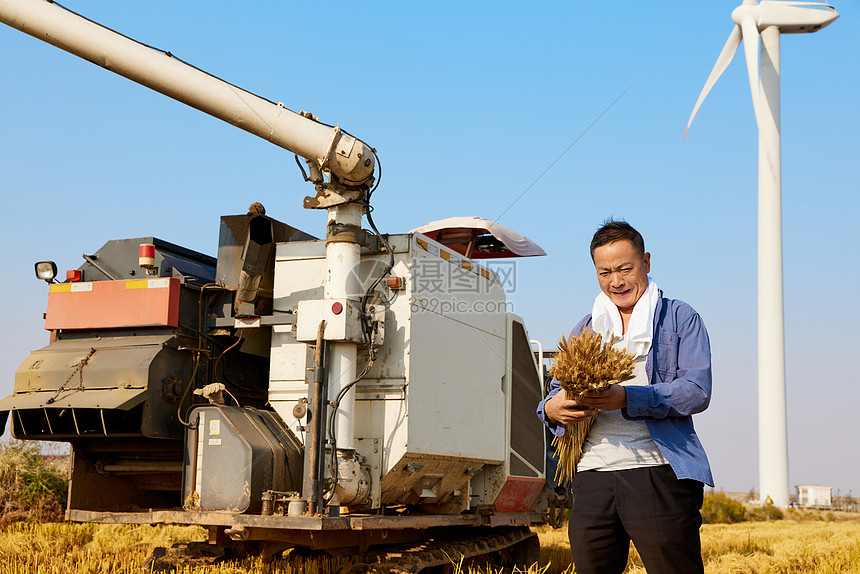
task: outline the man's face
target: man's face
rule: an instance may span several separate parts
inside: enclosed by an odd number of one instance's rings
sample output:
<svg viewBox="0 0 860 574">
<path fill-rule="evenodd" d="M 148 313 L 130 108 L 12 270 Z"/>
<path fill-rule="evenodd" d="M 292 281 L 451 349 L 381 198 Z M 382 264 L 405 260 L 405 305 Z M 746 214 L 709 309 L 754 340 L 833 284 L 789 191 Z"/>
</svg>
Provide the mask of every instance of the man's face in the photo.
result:
<svg viewBox="0 0 860 574">
<path fill-rule="evenodd" d="M 632 313 L 634 306 L 647 289 L 648 285 L 648 279 L 647 275 L 650 271 L 650 253 L 646 252 L 643 256 L 637 252 L 630 241 L 620 240 L 596 248 L 593 253 L 593 258 L 600 288 L 619 309 L 621 313 L 627 314 Z"/>
</svg>

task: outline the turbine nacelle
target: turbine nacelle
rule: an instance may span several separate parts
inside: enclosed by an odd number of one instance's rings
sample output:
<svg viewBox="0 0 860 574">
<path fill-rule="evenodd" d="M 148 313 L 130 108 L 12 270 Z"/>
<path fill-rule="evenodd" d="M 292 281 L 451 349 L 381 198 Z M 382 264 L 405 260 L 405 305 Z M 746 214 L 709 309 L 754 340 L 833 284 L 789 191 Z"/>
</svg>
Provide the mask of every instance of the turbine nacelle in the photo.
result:
<svg viewBox="0 0 860 574">
<path fill-rule="evenodd" d="M 825 27 L 837 19 L 839 15 L 833 6 L 818 2 L 788 2 L 767 0 L 757 3 L 753 2 L 745 2 L 732 12 L 732 19 L 737 25 L 741 25 L 742 19 L 748 15 L 754 16 L 758 32 L 770 26 L 777 26 L 782 34 L 805 33 L 815 32 Z"/>
<path fill-rule="evenodd" d="M 735 25 L 714 66 L 696 103 L 689 119 L 684 134 L 684 138 L 698 110 L 711 89 L 733 59 L 742 39 L 744 43 L 744 50 L 753 105 L 757 124 L 761 126 L 763 114 L 759 100 L 759 52 L 760 32 L 773 26 L 779 29 L 780 34 L 797 33 L 810 33 L 822 29 L 837 19 L 839 15 L 832 5 L 816 2 L 790 2 L 770 0 L 744 0 L 743 4 L 737 7 L 731 15 Z"/>
</svg>

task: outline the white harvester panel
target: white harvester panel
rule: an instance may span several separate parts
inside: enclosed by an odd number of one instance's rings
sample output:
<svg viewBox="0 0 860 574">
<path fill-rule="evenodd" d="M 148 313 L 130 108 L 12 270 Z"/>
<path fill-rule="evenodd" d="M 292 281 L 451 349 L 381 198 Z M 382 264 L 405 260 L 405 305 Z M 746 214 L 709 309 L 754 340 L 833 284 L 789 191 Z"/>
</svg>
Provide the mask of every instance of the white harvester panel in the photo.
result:
<svg viewBox="0 0 860 574">
<path fill-rule="evenodd" d="M 403 278 L 402 289 L 390 289 L 383 280 L 371 307 L 384 308 L 384 343 L 378 347 L 376 361 L 366 377 L 357 384 L 354 422 L 355 450 L 367 459 L 374 484 L 373 504 L 410 504 L 447 505 L 448 512 L 494 502 L 484 497 L 497 494 L 507 478 L 510 457 L 509 398 L 505 388 L 509 372 L 509 321 L 504 290 L 496 273 L 419 234 L 391 235 L 389 242 L 396 255 L 392 276 Z M 325 241 L 277 244 L 273 309 L 297 312 L 298 334 L 295 326 L 277 326 L 273 330 L 269 402 L 302 440 L 307 420 L 305 405 L 310 400 L 313 356 L 310 340 L 320 313 L 328 313 L 326 304 L 306 302 L 324 299 Z M 386 267 L 390 256 L 363 252 L 359 272 L 361 289 L 366 289 Z M 367 362 L 366 347 L 360 347 L 357 369 L 361 373 Z M 308 312 L 316 315 L 307 325 Z"/>
<path fill-rule="evenodd" d="M 318 325 L 320 320 L 326 320 L 325 332 L 326 340 L 361 343 L 365 340 L 360 328 L 360 305 L 358 300 L 346 299 L 318 299 L 300 301 L 297 309 L 298 317 L 295 336 L 299 342 L 314 343 L 317 338 Z"/>
</svg>

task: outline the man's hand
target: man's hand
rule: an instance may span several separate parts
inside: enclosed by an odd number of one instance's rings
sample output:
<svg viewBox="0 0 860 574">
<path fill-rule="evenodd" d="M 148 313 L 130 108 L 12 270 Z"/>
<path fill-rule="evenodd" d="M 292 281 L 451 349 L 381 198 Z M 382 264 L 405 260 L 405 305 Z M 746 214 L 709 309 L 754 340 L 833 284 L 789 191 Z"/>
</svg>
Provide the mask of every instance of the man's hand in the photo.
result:
<svg viewBox="0 0 860 574">
<path fill-rule="evenodd" d="M 623 386 L 616 384 L 603 391 L 589 391 L 577 399 L 579 404 L 595 409 L 607 411 L 620 409 L 627 406 L 626 390 Z"/>
<path fill-rule="evenodd" d="M 592 408 L 584 407 L 580 401 L 575 399 L 571 400 L 566 399 L 564 390 L 562 390 L 544 403 L 544 412 L 547 418 L 554 423 L 567 425 L 576 423 L 596 415 L 598 410 Z"/>
</svg>

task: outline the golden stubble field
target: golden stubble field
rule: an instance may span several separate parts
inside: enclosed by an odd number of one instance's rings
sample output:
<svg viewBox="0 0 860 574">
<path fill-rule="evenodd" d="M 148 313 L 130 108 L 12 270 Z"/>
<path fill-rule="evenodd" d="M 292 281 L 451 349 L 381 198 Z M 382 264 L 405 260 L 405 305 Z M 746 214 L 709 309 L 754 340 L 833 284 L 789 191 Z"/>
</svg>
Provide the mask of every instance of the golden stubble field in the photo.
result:
<svg viewBox="0 0 860 574">
<path fill-rule="evenodd" d="M 702 529 L 703 553 L 708 574 L 736 573 L 777 574 L 802 573 L 829 574 L 860 573 L 860 516 L 845 514 L 821 514 L 815 519 L 706 525 Z M 174 543 L 206 540 L 206 533 L 202 528 L 170 526 L 138 526 L 19 522 L 0 528 L 0 572 L 7 574 L 89 574 L 140 573 L 140 567 L 155 546 L 169 546 Z M 216 566 L 179 568 L 179 573 L 228 574 L 273 572 L 283 574 L 303 572 L 323 574 L 334 570 L 336 563 L 292 557 L 287 553 L 284 558 L 271 564 L 254 559 L 225 563 Z M 565 528 L 554 530 L 542 527 L 537 529 L 542 545 L 542 560 L 528 569 L 531 574 L 553 574 L 571 572 Z M 631 560 L 627 572 L 639 574 L 644 573 L 635 551 L 631 548 Z M 461 568 L 462 573 L 498 573 L 495 568 Z"/>
</svg>

